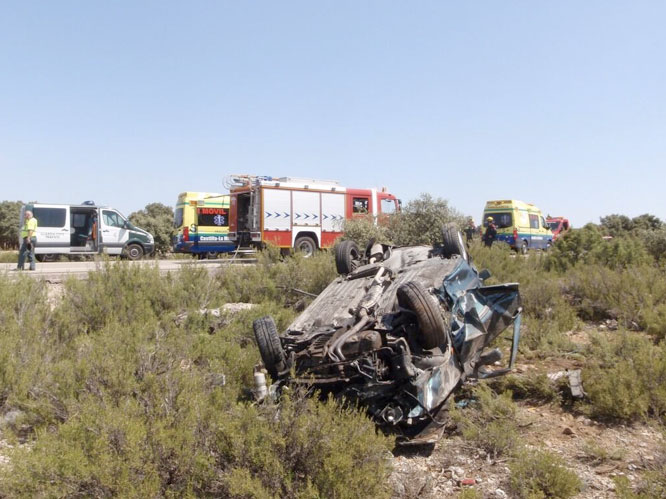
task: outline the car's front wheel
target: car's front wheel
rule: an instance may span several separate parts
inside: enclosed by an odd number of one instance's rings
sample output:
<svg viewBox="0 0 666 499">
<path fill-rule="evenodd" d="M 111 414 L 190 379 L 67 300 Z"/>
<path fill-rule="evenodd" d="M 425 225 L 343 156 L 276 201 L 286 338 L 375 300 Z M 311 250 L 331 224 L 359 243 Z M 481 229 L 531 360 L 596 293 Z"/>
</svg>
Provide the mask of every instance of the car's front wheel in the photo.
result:
<svg viewBox="0 0 666 499">
<path fill-rule="evenodd" d="M 125 256 L 130 260 L 139 260 L 143 257 L 144 253 L 143 247 L 138 244 L 131 244 L 126 247 L 125 252 Z"/>
</svg>

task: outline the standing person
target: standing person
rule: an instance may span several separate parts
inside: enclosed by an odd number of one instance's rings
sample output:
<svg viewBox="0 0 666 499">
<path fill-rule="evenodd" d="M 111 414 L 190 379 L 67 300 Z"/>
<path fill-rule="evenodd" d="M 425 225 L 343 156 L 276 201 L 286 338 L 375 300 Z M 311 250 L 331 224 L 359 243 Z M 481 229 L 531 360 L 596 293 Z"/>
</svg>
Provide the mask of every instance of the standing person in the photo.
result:
<svg viewBox="0 0 666 499">
<path fill-rule="evenodd" d="M 472 242 L 475 231 L 476 233 L 476 228 L 473 219 L 470 217 L 468 220 L 468 224 L 464 231 L 465 231 L 466 236 L 466 240 L 468 247 L 471 242 Z"/>
<path fill-rule="evenodd" d="M 491 247 L 493 243 L 497 236 L 497 230 L 493 217 L 487 217 L 487 225 L 485 233 L 483 237 L 484 242 L 486 247 Z"/>
<path fill-rule="evenodd" d="M 24 217 L 25 217 L 24 224 L 21 230 L 22 243 L 19 252 L 18 263 L 17 270 L 24 270 L 24 265 L 27 254 L 29 263 L 29 270 L 34 271 L 35 269 L 35 256 L 36 236 L 36 232 L 38 225 L 37 219 L 33 217 L 32 211 L 26 209 Z"/>
</svg>

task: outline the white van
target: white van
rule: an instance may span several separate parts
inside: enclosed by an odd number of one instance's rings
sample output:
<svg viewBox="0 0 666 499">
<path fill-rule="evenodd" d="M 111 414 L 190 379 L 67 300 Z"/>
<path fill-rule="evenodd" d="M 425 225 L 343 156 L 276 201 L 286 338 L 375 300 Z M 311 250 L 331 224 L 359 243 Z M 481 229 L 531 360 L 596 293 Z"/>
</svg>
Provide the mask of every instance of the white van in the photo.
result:
<svg viewBox="0 0 666 499">
<path fill-rule="evenodd" d="M 25 210 L 31 210 L 38 223 L 35 251 L 36 258 L 40 261 L 50 261 L 57 255 L 91 255 L 103 253 L 123 256 L 135 261 L 154 252 L 154 238 L 150 233 L 133 225 L 116 208 L 97 206 L 92 202 L 85 202 L 80 205 L 47 204 L 37 203 L 24 205 L 21 210 L 19 227 L 23 227 Z"/>
</svg>

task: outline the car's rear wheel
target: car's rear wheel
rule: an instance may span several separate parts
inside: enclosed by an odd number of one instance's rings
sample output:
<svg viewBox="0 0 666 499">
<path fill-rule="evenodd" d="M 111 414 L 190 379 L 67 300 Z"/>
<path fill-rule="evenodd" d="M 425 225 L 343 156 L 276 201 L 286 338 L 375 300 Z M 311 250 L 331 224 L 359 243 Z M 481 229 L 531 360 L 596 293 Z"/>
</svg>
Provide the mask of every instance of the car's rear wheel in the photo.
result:
<svg viewBox="0 0 666 499">
<path fill-rule="evenodd" d="M 253 321 L 253 329 L 262 360 L 267 371 L 274 380 L 277 379 L 279 372 L 285 368 L 286 364 L 286 354 L 283 349 L 280 340 L 274 320 L 271 316 L 266 316 Z"/>
<path fill-rule="evenodd" d="M 335 259 L 337 272 L 340 274 L 347 274 L 352 272 L 359 266 L 361 255 L 358 247 L 356 243 L 350 240 L 341 241 L 336 247 L 335 252 Z"/>
<path fill-rule="evenodd" d="M 410 310 L 415 314 L 419 328 L 419 342 L 425 349 L 431 349 L 446 343 L 447 339 L 446 326 L 439 306 L 434 297 L 425 289 L 423 285 L 416 281 L 410 281 L 400 286 L 397 291 L 397 296 L 399 305 Z"/>
<path fill-rule="evenodd" d="M 442 228 L 444 257 L 451 258 L 454 255 L 460 255 L 464 260 L 468 261 L 468 256 L 464 241 L 463 240 L 462 234 L 458 229 L 455 223 L 447 223 Z"/>
<path fill-rule="evenodd" d="M 34 257 L 40 262 L 52 262 L 56 260 L 57 255 L 55 254 L 38 254 Z"/>
</svg>

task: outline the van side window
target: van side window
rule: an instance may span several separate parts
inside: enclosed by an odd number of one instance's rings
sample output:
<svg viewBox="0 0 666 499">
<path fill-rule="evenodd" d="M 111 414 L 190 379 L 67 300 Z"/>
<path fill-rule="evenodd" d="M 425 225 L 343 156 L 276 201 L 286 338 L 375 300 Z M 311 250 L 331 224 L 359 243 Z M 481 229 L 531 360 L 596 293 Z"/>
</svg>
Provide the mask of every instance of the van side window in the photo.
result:
<svg viewBox="0 0 666 499">
<path fill-rule="evenodd" d="M 66 208 L 54 208 L 34 207 L 32 211 L 35 218 L 37 219 L 39 228 L 40 227 L 61 228 L 65 226 L 66 214 Z"/>
<path fill-rule="evenodd" d="M 103 213 L 103 218 L 105 225 L 115 227 L 124 228 L 124 221 L 116 212 L 104 210 Z"/>
<path fill-rule="evenodd" d="M 529 214 L 530 226 L 531 229 L 536 229 L 538 230 L 540 228 L 539 217 L 538 215 L 533 214 Z"/>
</svg>

